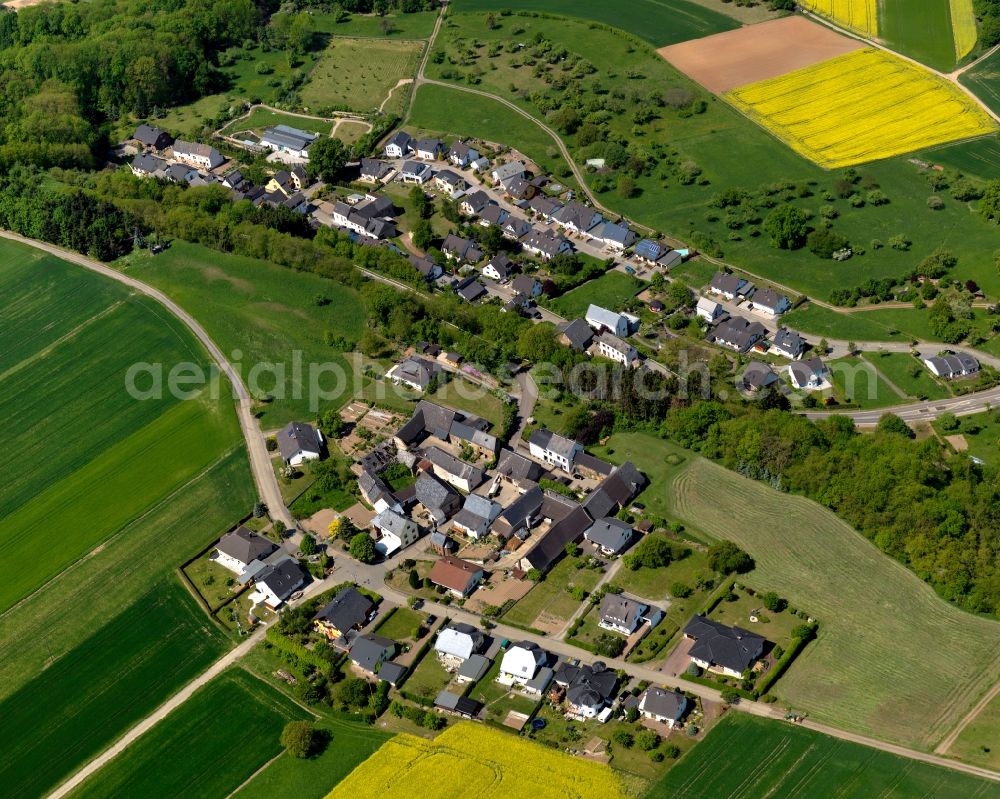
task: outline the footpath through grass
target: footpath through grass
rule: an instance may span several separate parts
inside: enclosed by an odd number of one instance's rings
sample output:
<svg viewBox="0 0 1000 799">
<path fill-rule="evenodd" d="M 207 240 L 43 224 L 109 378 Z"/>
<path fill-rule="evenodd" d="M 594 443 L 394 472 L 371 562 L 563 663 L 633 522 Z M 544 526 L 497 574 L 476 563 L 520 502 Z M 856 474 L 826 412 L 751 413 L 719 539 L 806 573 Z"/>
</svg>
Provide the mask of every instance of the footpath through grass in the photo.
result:
<svg viewBox="0 0 1000 799">
<path fill-rule="evenodd" d="M 161 704 L 175 689 L 201 672 L 225 650 L 225 639 L 175 580 L 155 584 L 151 591 L 91 634 L 87 639 L 28 682 L 20 690 L 0 702 L 0 751 L 0 782 L 7 797 L 41 796 L 115 740 L 119 734 Z M 76 608 L 63 608 L 68 615 L 76 615 Z"/>
<path fill-rule="evenodd" d="M 773 590 L 821 620 L 819 636 L 776 685 L 778 698 L 813 717 L 837 726 L 928 750 L 945 735 L 1000 676 L 1000 623 L 966 614 L 938 598 L 933 589 L 829 511 L 805 498 L 778 492 L 758 482 L 751 481 L 691 453 L 678 464 L 678 448 L 647 434 L 615 434 L 608 443 L 615 461 L 631 459 L 652 481 L 640 499 L 653 511 L 681 521 L 691 531 L 712 539 L 732 539 L 755 558 L 756 568 L 744 581 L 758 590 Z"/>
<path fill-rule="evenodd" d="M 310 718 L 307 711 L 242 669 L 233 669 L 215 679 L 72 793 L 72 797 L 142 797 L 146 799 L 186 796 L 225 797 L 238 787 L 269 759 L 281 752 L 279 738 L 284 725 L 288 720 Z"/>
<path fill-rule="evenodd" d="M 687 754 L 647 795 L 647 799 L 744 799 L 769 796 L 836 797 L 840 799 L 903 799 L 932 796 L 936 799 L 989 799 L 1000 796 L 1000 785 L 994 782 L 911 760 L 830 737 L 788 723 L 764 720 L 740 713 L 729 713 L 694 750 Z"/>
</svg>

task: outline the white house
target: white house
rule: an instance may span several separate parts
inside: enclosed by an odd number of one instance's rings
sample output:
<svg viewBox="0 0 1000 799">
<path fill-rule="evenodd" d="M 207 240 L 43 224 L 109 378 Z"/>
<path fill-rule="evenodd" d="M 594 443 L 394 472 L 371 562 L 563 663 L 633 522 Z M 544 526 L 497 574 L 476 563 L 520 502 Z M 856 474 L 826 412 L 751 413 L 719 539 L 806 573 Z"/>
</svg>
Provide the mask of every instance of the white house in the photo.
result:
<svg viewBox="0 0 1000 799">
<path fill-rule="evenodd" d="M 752 285 L 746 280 L 729 273 L 720 272 L 716 272 L 710 284 L 709 289 L 710 293 L 718 294 L 729 300 L 733 300 L 738 296 L 744 296 L 752 289 Z"/>
<path fill-rule="evenodd" d="M 481 649 L 485 641 L 484 635 L 481 631 L 470 625 L 462 623 L 454 623 L 441 629 L 435 641 L 434 647 L 438 657 L 442 663 L 452 666 L 459 665 Z"/>
<path fill-rule="evenodd" d="M 549 654 L 532 642 L 520 642 L 509 647 L 502 658 L 497 682 L 503 685 L 511 685 L 526 686 L 545 665 Z"/>
<path fill-rule="evenodd" d="M 526 297 L 533 298 L 538 297 L 542 292 L 542 284 L 532 276 L 524 274 L 519 274 L 512 282 L 511 286 L 513 291 Z"/>
<path fill-rule="evenodd" d="M 426 160 L 435 160 L 443 156 L 446 149 L 445 144 L 439 139 L 422 139 L 413 146 L 417 157 Z"/>
<path fill-rule="evenodd" d="M 228 570 L 238 575 L 243 573 L 252 562 L 265 558 L 277 550 L 277 546 L 272 542 L 240 525 L 235 531 L 228 533 L 220 539 L 217 545 L 214 561 Z"/>
<path fill-rule="evenodd" d="M 558 435 L 547 429 L 542 428 L 533 432 L 529 439 L 529 451 L 532 456 L 551 466 L 555 466 L 567 472 L 571 472 L 577 454 L 583 451 L 583 446 L 571 439 Z"/>
<path fill-rule="evenodd" d="M 403 384 L 416 391 L 424 391 L 441 370 L 439 365 L 426 359 L 414 355 L 395 365 L 387 372 L 386 377 L 398 384 Z"/>
<path fill-rule="evenodd" d="M 273 610 L 278 608 L 296 591 L 305 585 L 309 581 L 298 562 L 290 557 L 286 557 L 278 562 L 267 566 L 257 574 L 254 579 L 255 591 L 249 597 L 253 604 L 262 602 L 269 608 Z"/>
<path fill-rule="evenodd" d="M 501 253 L 492 257 L 483 268 L 482 273 L 486 277 L 501 283 L 507 282 L 514 270 L 514 263 L 505 255 Z"/>
<path fill-rule="evenodd" d="M 637 362 L 639 358 L 637 350 L 621 338 L 603 330 L 596 338 L 594 344 L 598 355 L 628 366 Z"/>
<path fill-rule="evenodd" d="M 389 139 L 384 148 L 385 157 L 394 158 L 403 158 L 413 152 L 413 139 L 409 134 L 403 131 L 398 131 Z"/>
<path fill-rule="evenodd" d="M 420 529 L 414 520 L 391 508 L 387 508 L 378 514 L 372 521 L 372 526 L 376 533 L 376 550 L 385 557 L 389 557 L 397 551 L 410 545 L 417 541 L 420 535 Z"/>
<path fill-rule="evenodd" d="M 628 335 L 629 326 L 628 319 L 623 315 L 592 304 L 588 308 L 585 318 L 588 324 L 596 330 L 606 329 L 617 336 L 622 337 Z"/>
<path fill-rule="evenodd" d="M 479 160 L 481 156 L 478 150 L 461 141 L 456 141 L 451 146 L 448 157 L 450 162 L 457 166 L 464 168 L 468 166 L 473 162 Z"/>
<path fill-rule="evenodd" d="M 787 367 L 792 384 L 797 389 L 811 391 L 819 391 L 831 388 L 831 383 L 829 379 L 829 369 L 818 356 L 810 359 L 793 363 Z"/>
<path fill-rule="evenodd" d="M 620 594 L 607 593 L 603 599 L 599 611 L 599 620 L 598 625 L 602 628 L 630 636 L 639 626 L 649 609 L 648 605 Z"/>
<path fill-rule="evenodd" d="M 607 221 L 594 231 L 595 238 L 599 240 L 607 247 L 619 253 L 623 251 L 634 244 L 637 238 L 636 234 L 623 222 L 615 222 Z"/>
<path fill-rule="evenodd" d="M 599 212 L 575 202 L 570 202 L 553 215 L 559 225 L 573 233 L 589 236 L 593 235 L 594 229 L 605 220 Z"/>
<path fill-rule="evenodd" d="M 771 350 L 774 353 L 793 360 L 797 360 L 801 358 L 805 351 L 807 342 L 803 337 L 796 332 L 784 327 L 777 329 L 774 338 Z"/>
<path fill-rule="evenodd" d="M 706 297 L 701 297 L 696 306 L 696 312 L 697 316 L 711 323 L 715 321 L 725 313 L 723 307 L 718 303 Z"/>
<path fill-rule="evenodd" d="M 399 178 L 402 182 L 411 184 L 422 185 L 428 182 L 433 177 L 434 172 L 429 164 L 416 161 L 405 161 L 399 174 Z"/>
<path fill-rule="evenodd" d="M 208 170 L 213 169 L 223 164 L 226 160 L 219 151 L 208 145 L 178 139 L 174 142 L 172 150 L 174 158 L 179 161 Z"/>
<path fill-rule="evenodd" d="M 633 529 L 629 524 L 614 517 L 606 517 L 597 520 L 588 528 L 584 532 L 584 538 L 597 546 L 604 555 L 609 556 L 620 554 L 629 544 L 633 535 Z"/>
<path fill-rule="evenodd" d="M 923 358 L 923 362 L 934 375 L 947 379 L 953 379 L 977 373 L 980 369 L 980 365 L 977 359 L 970 355 L 961 352 L 956 354 L 948 352 L 942 355 Z"/>
<path fill-rule="evenodd" d="M 322 457 L 323 440 L 322 433 L 308 424 L 296 422 L 292 422 L 275 434 L 279 450 L 285 463 L 292 466 L 298 466 L 306 461 L 317 460 Z"/>
<path fill-rule="evenodd" d="M 689 651 L 689 656 L 694 663 L 704 669 L 724 674 L 730 677 L 739 678 L 763 653 L 765 641 L 762 637 L 738 627 L 732 627 L 696 614 L 684 629 L 684 637 L 694 642 Z"/>
<path fill-rule="evenodd" d="M 526 169 L 525 164 L 519 161 L 513 161 L 498 166 L 491 171 L 491 178 L 495 186 L 513 178 L 520 178 L 524 177 Z"/>
<path fill-rule="evenodd" d="M 688 709 L 688 701 L 684 694 L 678 691 L 667 691 L 657 686 L 649 686 L 641 695 L 638 708 L 644 718 L 660 722 L 672 729 L 680 723 Z"/>
<path fill-rule="evenodd" d="M 280 152 L 304 160 L 308 160 L 308 148 L 315 140 L 319 138 L 318 134 L 308 132 L 284 125 L 276 125 L 265 130 L 260 140 L 260 145 L 276 152 Z"/>
<path fill-rule="evenodd" d="M 752 302 L 753 310 L 767 317 L 772 318 L 788 311 L 791 306 L 789 299 L 785 296 L 769 288 L 762 288 L 755 291 L 752 297 Z"/>
<path fill-rule="evenodd" d="M 454 197 L 463 193 L 468 190 L 469 186 L 468 182 L 458 174 L 449 170 L 441 170 L 434 176 L 434 185 L 443 193 L 449 197 Z"/>
</svg>

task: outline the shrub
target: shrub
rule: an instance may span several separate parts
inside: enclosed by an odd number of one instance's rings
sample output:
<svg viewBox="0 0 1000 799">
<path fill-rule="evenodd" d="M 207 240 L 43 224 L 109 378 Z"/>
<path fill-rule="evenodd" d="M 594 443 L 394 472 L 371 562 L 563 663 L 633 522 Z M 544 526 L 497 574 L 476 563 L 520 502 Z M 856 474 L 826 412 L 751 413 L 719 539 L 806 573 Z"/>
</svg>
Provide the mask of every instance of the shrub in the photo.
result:
<svg viewBox="0 0 1000 799">
<path fill-rule="evenodd" d="M 772 612 L 780 612 L 787 608 L 788 604 L 786 600 L 780 597 L 777 593 L 771 591 L 764 594 L 761 599 L 765 607 Z"/>
<path fill-rule="evenodd" d="M 655 731 L 648 729 L 644 729 L 635 736 L 635 742 L 642 751 L 650 751 L 656 748 L 660 742 L 660 737 Z"/>
<path fill-rule="evenodd" d="M 681 599 L 689 597 L 692 593 L 692 589 L 684 583 L 678 581 L 673 583 L 670 587 L 670 592 L 673 597 Z"/>
<path fill-rule="evenodd" d="M 308 758 L 313 752 L 316 740 L 316 732 L 314 726 L 309 721 L 291 721 L 286 724 L 280 736 L 280 742 L 290 755 L 297 758 Z"/>
<path fill-rule="evenodd" d="M 738 703 L 740 698 L 739 694 L 735 689 L 727 687 L 720 692 L 721 697 L 724 703 L 728 705 L 733 705 Z"/>
<path fill-rule="evenodd" d="M 616 744 L 626 749 L 628 749 L 632 747 L 634 743 L 634 737 L 631 732 L 625 729 L 617 729 L 612 736 L 612 741 Z"/>
<path fill-rule="evenodd" d="M 708 551 L 709 565 L 715 571 L 725 575 L 736 573 L 745 573 L 751 571 L 755 565 L 752 557 L 737 546 L 733 541 L 723 540 L 711 546 Z"/>
</svg>

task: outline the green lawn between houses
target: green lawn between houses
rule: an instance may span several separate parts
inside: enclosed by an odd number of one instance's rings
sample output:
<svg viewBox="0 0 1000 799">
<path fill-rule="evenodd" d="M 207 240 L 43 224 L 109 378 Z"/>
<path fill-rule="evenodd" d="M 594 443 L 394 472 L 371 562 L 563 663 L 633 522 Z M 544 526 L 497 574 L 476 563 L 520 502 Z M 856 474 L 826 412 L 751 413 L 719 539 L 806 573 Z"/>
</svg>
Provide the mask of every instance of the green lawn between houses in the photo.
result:
<svg viewBox="0 0 1000 799">
<path fill-rule="evenodd" d="M 906 799 L 919 796 L 932 796 L 938 799 L 992 798 L 1000 796 L 1000 785 L 994 782 L 911 760 L 830 737 L 785 722 L 764 720 L 741 713 L 729 713 L 692 752 L 686 755 L 648 795 L 646 799 L 740 799 L 765 796 L 840 797 L 844 799 L 866 799 L 877 796 L 886 799 Z"/>
<path fill-rule="evenodd" d="M 233 121 L 226 127 L 224 132 L 228 135 L 239 138 L 239 134 L 245 131 L 253 131 L 259 135 L 263 133 L 264 129 L 272 126 L 283 125 L 318 134 L 322 136 L 328 136 L 332 128 L 332 123 L 327 121 L 315 119 L 309 119 L 289 114 L 285 114 L 264 108 L 256 108 L 247 116 Z"/>
<path fill-rule="evenodd" d="M 70 794 L 74 798 L 135 796 L 147 798 L 186 796 L 224 797 L 237 788 L 269 760 L 283 751 L 278 739 L 285 723 L 291 720 L 313 718 L 306 710 L 242 669 L 235 668 L 220 675 Z"/>
<path fill-rule="evenodd" d="M 585 556 L 572 557 L 566 556 L 555 565 L 542 581 L 537 584 L 503 616 L 503 621 L 524 627 L 532 627 L 542 614 L 554 622 L 567 621 L 580 606 L 581 602 L 573 599 L 569 591 L 570 586 L 578 586 L 589 592 L 593 590 L 602 575 L 602 571 L 582 567 L 586 560 Z"/>
<path fill-rule="evenodd" d="M 610 310 L 618 310 L 643 289 L 644 282 L 614 269 L 574 289 L 552 301 L 551 306 L 556 313 L 570 320 L 584 316 L 589 306 L 595 304 Z"/>
<path fill-rule="evenodd" d="M 941 382 L 936 379 L 919 359 L 907 353 L 869 353 L 863 356 L 865 360 L 871 362 L 880 373 L 914 399 L 941 399 L 952 396 L 950 390 Z"/>
<path fill-rule="evenodd" d="M 881 737 L 920 748 L 932 748 L 997 680 L 1000 651 L 1000 623 L 971 616 L 945 603 L 919 578 L 881 552 L 831 512 L 806 499 L 772 490 L 648 434 L 614 434 L 607 444 L 615 462 L 630 459 L 652 482 L 640 498 L 653 512 L 683 522 L 689 532 L 711 539 L 732 539 L 754 557 L 757 569 L 740 580 L 760 591 L 774 591 L 822 621 L 817 639 L 776 685 L 779 699 L 823 722 L 860 732 L 878 731 Z M 905 639 L 907 647 L 892 645 Z"/>
</svg>

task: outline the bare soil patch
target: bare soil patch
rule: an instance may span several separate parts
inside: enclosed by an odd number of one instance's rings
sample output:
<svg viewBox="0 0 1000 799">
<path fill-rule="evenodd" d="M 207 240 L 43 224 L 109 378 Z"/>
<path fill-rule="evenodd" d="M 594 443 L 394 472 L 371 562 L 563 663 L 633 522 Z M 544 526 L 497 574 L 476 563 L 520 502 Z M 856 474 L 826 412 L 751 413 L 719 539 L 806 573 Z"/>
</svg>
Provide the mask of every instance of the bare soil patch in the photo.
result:
<svg viewBox="0 0 1000 799">
<path fill-rule="evenodd" d="M 864 47 L 864 43 L 841 35 L 828 28 L 799 16 L 791 16 L 661 48 L 657 52 L 672 65 L 712 92 L 719 94 L 766 79 L 782 75 Z"/>
</svg>

